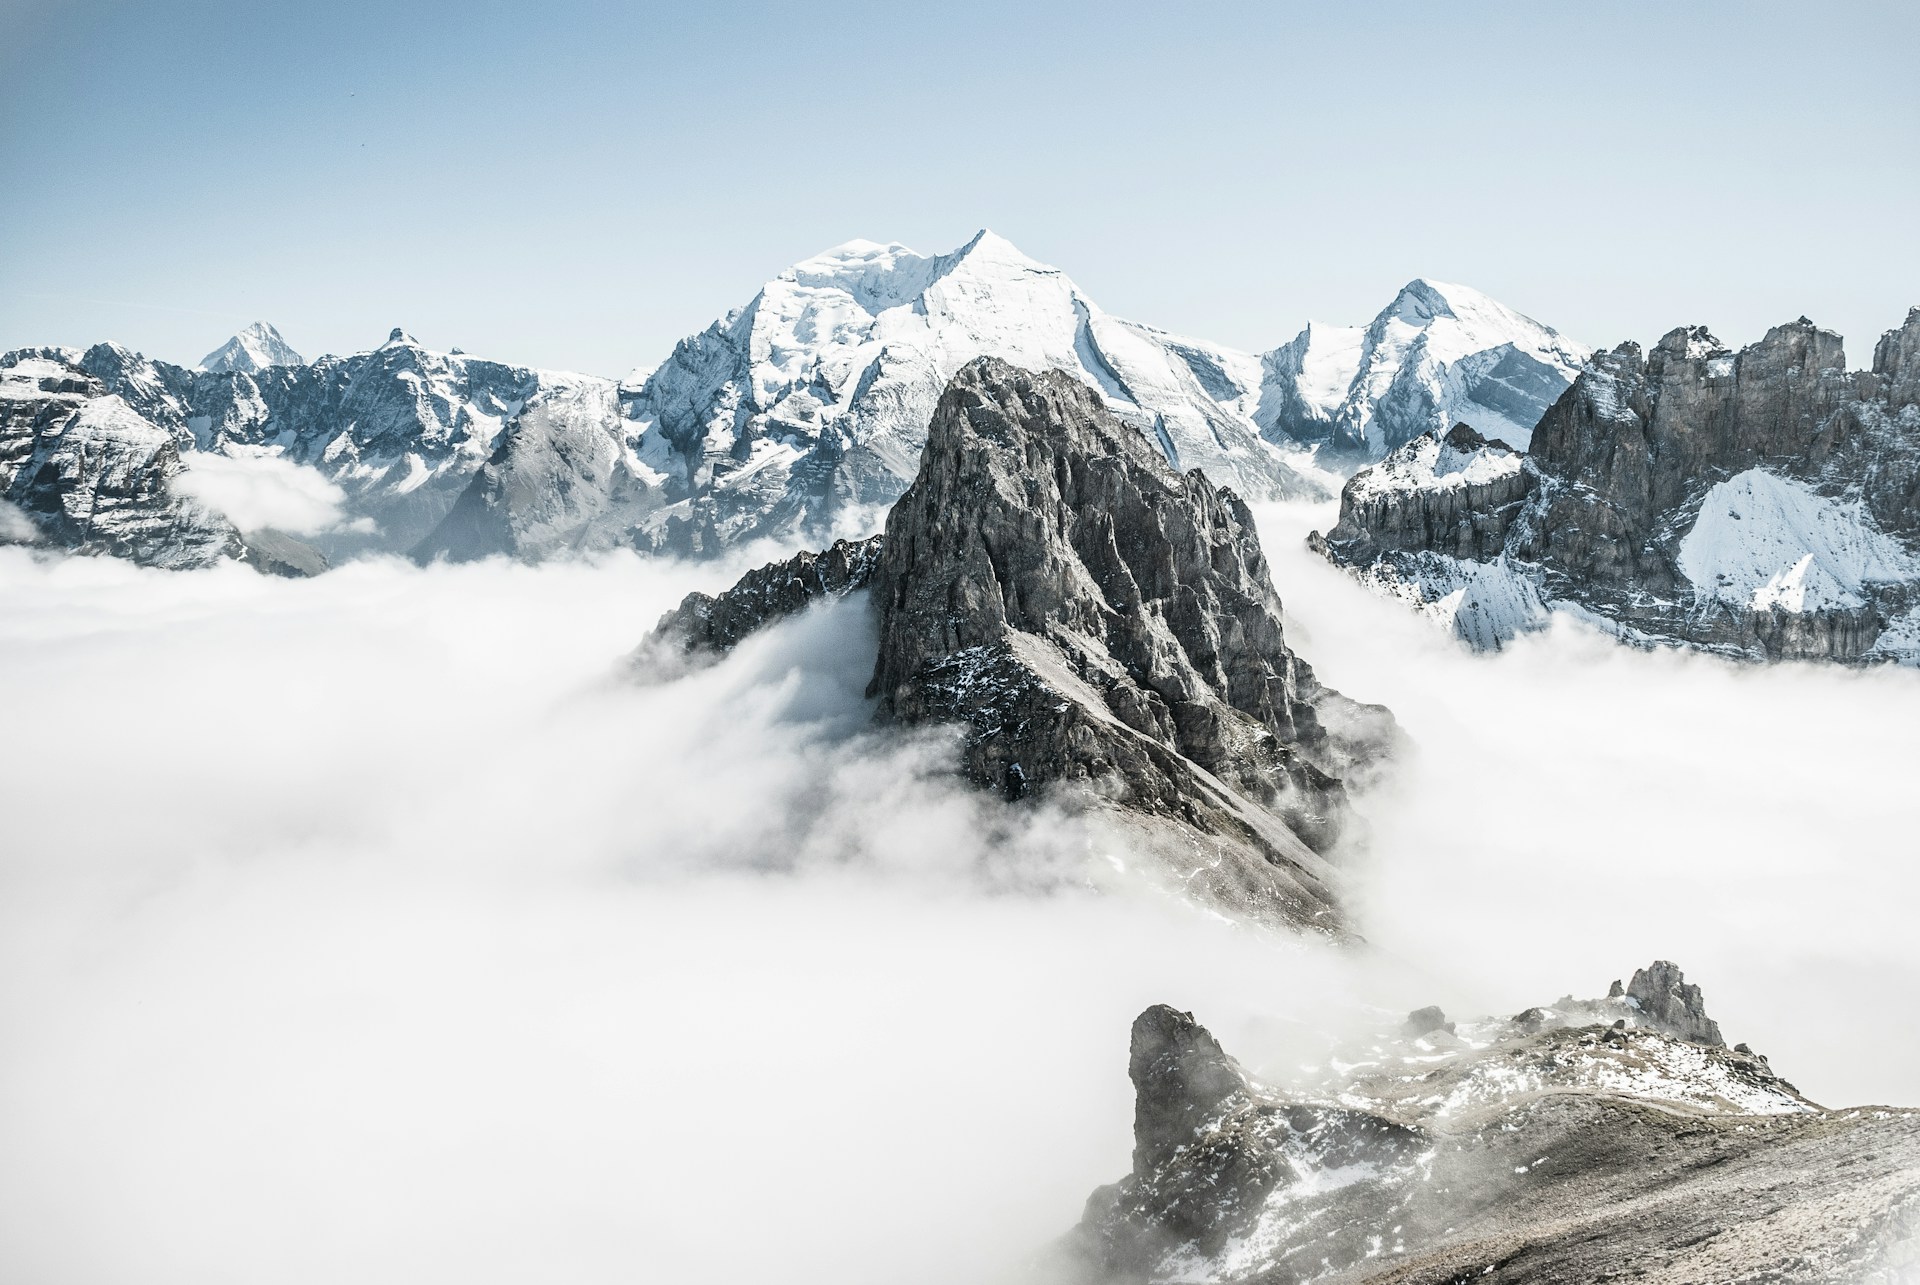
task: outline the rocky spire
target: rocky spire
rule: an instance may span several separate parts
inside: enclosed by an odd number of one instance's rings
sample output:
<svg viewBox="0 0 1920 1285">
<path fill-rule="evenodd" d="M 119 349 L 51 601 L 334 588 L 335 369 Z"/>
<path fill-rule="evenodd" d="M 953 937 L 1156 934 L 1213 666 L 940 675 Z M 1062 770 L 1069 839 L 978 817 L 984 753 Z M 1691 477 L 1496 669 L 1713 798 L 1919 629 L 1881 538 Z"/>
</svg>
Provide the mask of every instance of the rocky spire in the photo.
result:
<svg viewBox="0 0 1920 1285">
<path fill-rule="evenodd" d="M 1719 1047 L 1725 1045 L 1718 1024 L 1706 1015 L 1701 987 L 1685 982 L 1681 968 L 1669 961 L 1655 961 L 1650 968 L 1636 970 L 1626 990 L 1626 997 L 1636 1005 L 1646 1025 L 1687 1041 Z"/>
<path fill-rule="evenodd" d="M 1160 1003 L 1143 1011 L 1132 1024 L 1128 1073 L 1136 1090 L 1134 1171 L 1143 1176 L 1155 1171 L 1180 1148 L 1190 1145 L 1205 1124 L 1220 1114 L 1223 1106 L 1246 1098 L 1250 1085 L 1239 1064 L 1225 1053 L 1215 1038 L 1189 1014 Z"/>
</svg>

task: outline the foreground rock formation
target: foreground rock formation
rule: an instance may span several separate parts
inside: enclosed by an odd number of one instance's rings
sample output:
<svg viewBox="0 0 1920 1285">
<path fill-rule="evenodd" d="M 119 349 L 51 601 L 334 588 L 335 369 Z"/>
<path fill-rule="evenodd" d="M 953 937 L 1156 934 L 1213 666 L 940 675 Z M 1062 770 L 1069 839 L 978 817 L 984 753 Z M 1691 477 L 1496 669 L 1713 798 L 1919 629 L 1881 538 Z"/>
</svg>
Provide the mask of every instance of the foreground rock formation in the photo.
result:
<svg viewBox="0 0 1920 1285">
<path fill-rule="evenodd" d="M 903 725 L 952 725 L 961 729 L 960 760 L 969 780 L 1014 800 L 1041 794 L 1098 811 L 1155 854 L 1190 891 L 1256 914 L 1337 930 L 1335 876 L 1326 859 L 1350 819 L 1346 780 L 1369 770 L 1395 736 L 1390 715 L 1327 690 L 1286 644 L 1277 597 L 1246 505 L 1196 471 L 1176 474 L 1153 447 L 1079 381 L 986 358 L 961 369 L 939 399 L 917 477 L 893 509 L 883 535 L 757 570 L 719 598 L 695 594 L 661 622 L 649 649 L 682 658 L 724 653 L 754 628 L 820 600 L 868 589 L 879 638 L 870 691 L 882 719 Z"/>
<path fill-rule="evenodd" d="M 1252 1078 L 1190 1014 L 1155 1005 L 1133 1024 L 1129 1069 L 1137 1093 L 1133 1172 L 1090 1198 L 1084 1220 L 1050 1262 L 1059 1277 L 1088 1282 L 1396 1282 L 1400 1285 L 1492 1282 L 1898 1281 L 1920 1264 L 1920 1111 L 1824 1109 L 1805 1099 L 1758 1055 L 1698 1038 L 1705 1008 L 1671 963 L 1636 973 L 1635 990 L 1680 1005 L 1652 1012 L 1632 993 L 1529 1010 L 1513 1018 L 1435 1025 L 1433 1010 L 1341 1051 L 1326 1082 L 1285 1093 Z"/>
<path fill-rule="evenodd" d="M 1747 658 L 1920 662 L 1920 308 L 1878 343 L 1871 371 L 1847 372 L 1840 337 L 1801 318 L 1735 354 L 1698 328 L 1673 330 L 1647 354 L 1631 343 L 1599 355 L 1541 418 L 1526 456 L 1467 432 L 1416 439 L 1347 484 L 1339 524 L 1317 544 L 1330 558 L 1444 621 L 1475 646 L 1493 647 L 1565 610 L 1630 641 L 1676 643 Z"/>
</svg>

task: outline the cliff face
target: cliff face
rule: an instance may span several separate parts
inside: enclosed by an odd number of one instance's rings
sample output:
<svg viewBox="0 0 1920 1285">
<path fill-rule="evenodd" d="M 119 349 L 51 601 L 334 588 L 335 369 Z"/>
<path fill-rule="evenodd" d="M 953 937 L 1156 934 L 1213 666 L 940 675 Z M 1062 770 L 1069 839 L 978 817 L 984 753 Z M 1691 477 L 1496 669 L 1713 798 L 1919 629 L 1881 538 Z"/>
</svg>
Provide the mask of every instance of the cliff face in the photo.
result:
<svg viewBox="0 0 1920 1285">
<path fill-rule="evenodd" d="M 1449 1022 L 1434 1008 L 1333 1050 L 1320 1084 L 1283 1092 L 1250 1076 L 1190 1014 L 1157 1004 L 1134 1021 L 1128 1068 L 1136 1092 L 1133 1170 L 1090 1198 L 1082 1221 L 1050 1260 L 1061 1278 L 1109 1285 L 1152 1281 L 1298 1283 L 1318 1280 L 1433 1285 L 1464 1281 L 1898 1280 L 1920 1225 L 1920 1112 L 1826 1109 L 1808 1101 L 1743 1044 L 1726 1050 L 1699 994 L 1671 963 L 1658 962 L 1604 1000 L 1562 1001 L 1511 1017 Z"/>
<path fill-rule="evenodd" d="M 1436 449 L 1431 439 L 1411 444 L 1349 483 L 1339 524 L 1319 545 L 1331 558 L 1418 601 L 1436 602 L 1478 573 L 1413 554 L 1491 565 L 1530 584 L 1543 609 L 1506 621 L 1505 638 L 1536 623 L 1556 603 L 1569 604 L 1626 637 L 1679 643 L 1753 658 L 1920 659 L 1920 356 L 1920 309 L 1878 344 L 1872 371 L 1847 372 L 1840 337 L 1801 318 L 1736 354 L 1700 328 L 1676 329 L 1646 353 L 1632 343 L 1598 355 L 1541 418 L 1522 466 L 1499 487 L 1438 489 L 1419 478 L 1421 458 Z"/>
<path fill-rule="evenodd" d="M 1324 858 L 1349 818 L 1345 777 L 1368 770 L 1394 736 L 1391 716 L 1328 691 L 1286 644 L 1278 602 L 1246 505 L 1195 471 L 1180 476 L 1088 387 L 1059 373 L 1034 374 L 988 358 L 963 367 L 939 400 L 918 475 L 891 513 L 883 537 L 757 571 L 719 599 L 692 598 L 664 620 L 655 642 L 686 653 L 726 649 L 752 624 L 834 594 L 868 587 L 880 637 L 870 692 L 884 721 L 962 726 L 961 768 L 972 782 L 1016 800 L 1041 792 L 1105 810 L 1192 887 L 1226 904 L 1332 929 L 1337 922 L 1332 873 Z"/>
</svg>

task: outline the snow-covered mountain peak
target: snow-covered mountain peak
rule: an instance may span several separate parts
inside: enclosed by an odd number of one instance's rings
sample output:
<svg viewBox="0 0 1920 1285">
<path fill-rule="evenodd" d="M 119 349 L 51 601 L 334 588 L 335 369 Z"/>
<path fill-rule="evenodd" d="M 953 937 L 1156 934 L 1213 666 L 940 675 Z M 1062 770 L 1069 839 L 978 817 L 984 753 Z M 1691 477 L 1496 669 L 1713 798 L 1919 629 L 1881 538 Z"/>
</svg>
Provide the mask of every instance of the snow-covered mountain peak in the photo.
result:
<svg viewBox="0 0 1920 1285">
<path fill-rule="evenodd" d="M 294 366 L 306 364 L 304 358 L 288 344 L 274 326 L 264 321 L 255 321 L 203 358 L 199 368 L 212 372 L 257 373 L 272 366 Z"/>
<path fill-rule="evenodd" d="M 386 341 L 375 351 L 381 351 L 391 348 L 402 347 L 418 349 L 422 347 L 416 338 L 401 327 L 395 327 L 391 331 Z"/>
</svg>

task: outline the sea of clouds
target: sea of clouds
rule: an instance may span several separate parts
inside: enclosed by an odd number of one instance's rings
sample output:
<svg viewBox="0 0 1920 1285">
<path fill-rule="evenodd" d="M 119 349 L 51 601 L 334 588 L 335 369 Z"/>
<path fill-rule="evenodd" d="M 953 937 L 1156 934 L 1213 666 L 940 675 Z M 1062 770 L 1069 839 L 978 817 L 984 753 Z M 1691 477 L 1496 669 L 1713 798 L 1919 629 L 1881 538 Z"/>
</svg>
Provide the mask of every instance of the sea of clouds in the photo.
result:
<svg viewBox="0 0 1920 1285">
<path fill-rule="evenodd" d="M 690 588 L 719 588 L 740 568 L 609 559 L 541 568 L 358 563 L 306 582 L 237 569 L 178 575 L 0 549 L 0 670 L 9 677 L 0 766 L 0 1252 L 9 1279 L 61 1282 L 925 1281 L 991 1281 L 1073 1222 L 1089 1192 L 1129 1167 L 1128 1022 L 1149 1002 L 1188 1007 L 1262 1071 L 1282 1081 L 1334 1028 L 1436 1001 L 1456 1012 L 1509 1012 L 1568 993 L 1593 994 L 1657 956 L 1681 961 L 1726 1029 L 1823 1100 L 1920 1102 L 1915 1037 L 1901 1015 L 1919 977 L 1907 783 L 1920 756 L 1920 674 L 1736 667 L 1696 657 L 1633 652 L 1569 631 L 1475 658 L 1299 549 L 1324 507 L 1261 515 L 1297 645 L 1335 687 L 1393 707 L 1418 748 L 1363 806 L 1374 833 L 1354 864 L 1363 956 L 1236 925 L 1121 878 L 1072 820 L 1044 809 L 1013 812 L 954 783 L 946 739 L 876 732 L 864 696 L 873 636 L 857 599 L 765 634 L 724 664 L 669 683 L 635 683 L 626 658 L 656 619 Z"/>
</svg>

